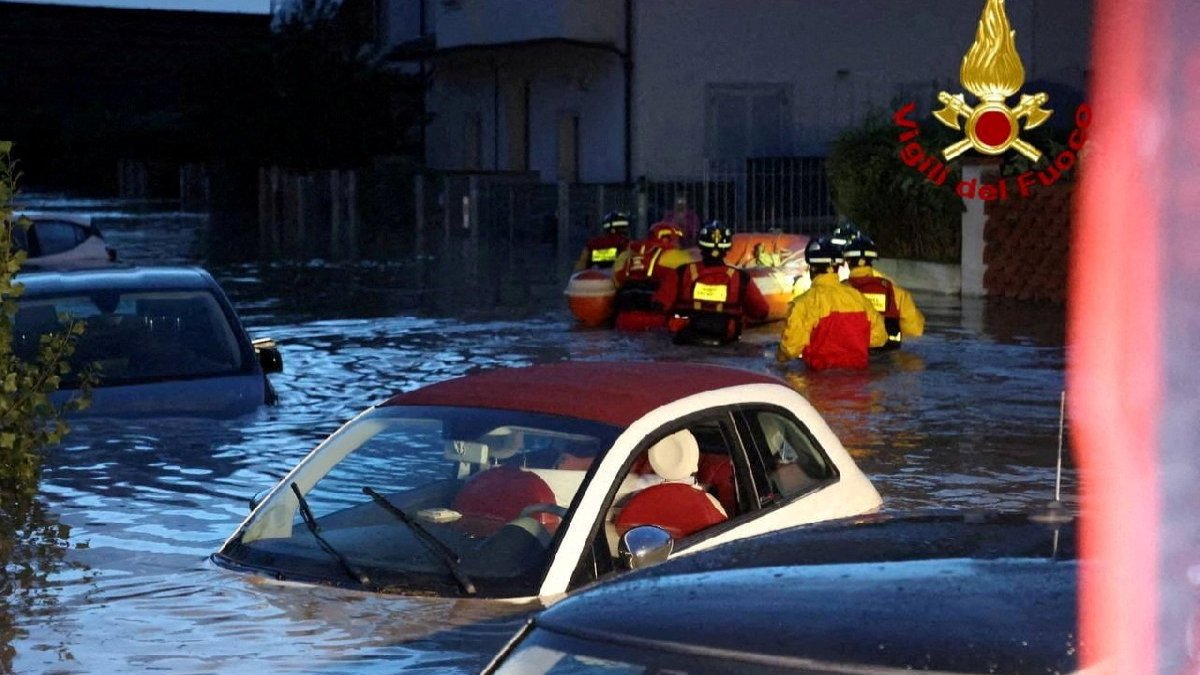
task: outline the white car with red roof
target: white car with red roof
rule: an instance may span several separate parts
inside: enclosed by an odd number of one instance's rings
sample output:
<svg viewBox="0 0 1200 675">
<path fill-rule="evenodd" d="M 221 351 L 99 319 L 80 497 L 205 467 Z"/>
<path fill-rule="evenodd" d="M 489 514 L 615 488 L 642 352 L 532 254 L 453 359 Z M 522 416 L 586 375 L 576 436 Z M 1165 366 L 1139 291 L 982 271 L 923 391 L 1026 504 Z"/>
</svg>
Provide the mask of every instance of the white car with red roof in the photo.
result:
<svg viewBox="0 0 1200 675">
<path fill-rule="evenodd" d="M 212 558 L 220 566 L 279 581 L 331 585 L 385 593 L 548 601 L 621 568 L 619 543 L 626 530 L 650 524 L 673 536 L 676 556 L 734 540 L 795 525 L 872 512 L 882 499 L 814 408 L 796 391 L 772 376 L 720 366 L 677 363 L 568 362 L 482 372 L 402 393 L 361 413 L 317 446 L 254 507 L 248 517 Z"/>
</svg>

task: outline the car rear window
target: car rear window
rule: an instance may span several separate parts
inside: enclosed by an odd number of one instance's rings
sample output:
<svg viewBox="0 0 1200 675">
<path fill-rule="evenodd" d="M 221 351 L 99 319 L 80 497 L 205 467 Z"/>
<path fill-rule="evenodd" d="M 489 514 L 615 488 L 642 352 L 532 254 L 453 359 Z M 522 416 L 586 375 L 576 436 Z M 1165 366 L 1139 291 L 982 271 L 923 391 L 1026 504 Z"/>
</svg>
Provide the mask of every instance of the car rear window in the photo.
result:
<svg viewBox="0 0 1200 675">
<path fill-rule="evenodd" d="M 87 231 L 82 227 L 69 222 L 57 221 L 36 221 L 33 226 L 33 233 L 39 245 L 39 254 L 43 256 L 51 255 L 69 251 L 87 238 Z"/>
<path fill-rule="evenodd" d="M 242 371 L 245 363 L 236 334 L 216 298 L 207 290 L 137 291 L 120 292 L 106 289 L 83 294 L 22 299 L 15 318 L 13 346 L 16 355 L 27 360 L 36 358 L 40 336 L 62 330 L 67 316 L 84 322 L 86 327 L 71 360 L 73 376 L 89 365 L 95 367 L 100 378 L 99 386 L 230 374 Z"/>
</svg>

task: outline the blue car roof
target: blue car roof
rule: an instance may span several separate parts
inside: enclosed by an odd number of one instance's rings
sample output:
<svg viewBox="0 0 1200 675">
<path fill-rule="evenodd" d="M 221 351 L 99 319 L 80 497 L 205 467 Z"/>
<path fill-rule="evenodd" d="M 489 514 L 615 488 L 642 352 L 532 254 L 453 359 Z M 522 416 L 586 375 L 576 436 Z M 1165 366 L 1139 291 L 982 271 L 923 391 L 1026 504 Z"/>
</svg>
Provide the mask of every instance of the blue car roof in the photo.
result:
<svg viewBox="0 0 1200 675">
<path fill-rule="evenodd" d="M 25 297 L 50 296 L 92 291 L 99 288 L 123 291 L 148 289 L 163 290 L 211 290 L 219 288 L 212 276 L 202 268 L 190 266 L 137 267 L 114 264 L 84 268 L 39 268 L 31 266 L 18 274 L 17 281 L 25 285 Z"/>
</svg>

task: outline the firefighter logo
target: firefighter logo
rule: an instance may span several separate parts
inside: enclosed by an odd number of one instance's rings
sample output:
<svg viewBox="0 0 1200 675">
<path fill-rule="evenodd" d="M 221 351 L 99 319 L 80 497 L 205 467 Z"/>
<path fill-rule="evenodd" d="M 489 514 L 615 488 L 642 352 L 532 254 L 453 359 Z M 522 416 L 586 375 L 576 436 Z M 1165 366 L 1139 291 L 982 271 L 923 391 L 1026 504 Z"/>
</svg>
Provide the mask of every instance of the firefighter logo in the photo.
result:
<svg viewBox="0 0 1200 675">
<path fill-rule="evenodd" d="M 1015 107 L 1009 107 L 1005 100 L 1020 91 L 1025 79 L 1024 68 L 1015 46 L 1015 31 L 1011 27 L 1004 8 L 1004 0 L 987 0 L 978 27 L 974 43 L 963 58 L 960 74 L 962 86 L 980 100 L 974 107 L 967 103 L 962 93 L 951 95 L 943 91 L 938 93 L 938 100 L 946 107 L 933 113 L 939 121 L 953 129 L 964 129 L 960 119 L 965 120 L 965 138 L 943 149 L 942 154 L 948 162 L 971 148 L 986 155 L 999 155 L 1011 148 L 1033 161 L 1038 161 L 1043 155 L 1036 147 L 1019 137 L 1022 127 L 1026 130 L 1038 127 L 1050 117 L 1053 111 L 1043 108 L 1049 97 L 1046 93 L 1023 94 Z"/>
</svg>

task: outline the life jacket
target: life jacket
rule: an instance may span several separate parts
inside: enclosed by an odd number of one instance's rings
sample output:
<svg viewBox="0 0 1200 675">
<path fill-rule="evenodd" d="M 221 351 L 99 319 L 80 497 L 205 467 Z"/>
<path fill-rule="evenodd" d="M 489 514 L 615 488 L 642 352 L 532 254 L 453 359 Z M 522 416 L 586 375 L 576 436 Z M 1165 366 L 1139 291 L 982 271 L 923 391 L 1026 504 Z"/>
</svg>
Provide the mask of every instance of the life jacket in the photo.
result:
<svg viewBox="0 0 1200 675">
<path fill-rule="evenodd" d="M 629 238 L 623 234 L 611 233 L 590 239 L 586 244 L 587 256 L 587 263 L 590 267 L 607 269 L 612 268 L 619 254 L 629 245 Z"/>
<path fill-rule="evenodd" d="M 613 277 L 618 286 L 616 300 L 617 328 L 625 330 L 650 330 L 665 325 L 665 318 L 660 318 L 666 310 L 655 300 L 655 295 L 661 284 L 658 274 L 663 273 L 658 263 L 665 249 L 659 240 L 647 239 L 630 242 L 622 266 L 614 270 Z M 623 321 L 621 314 L 643 314 L 647 316 L 635 317 L 626 316 Z"/>
<path fill-rule="evenodd" d="M 893 285 L 888 279 L 872 275 L 850 276 L 846 282 L 865 296 L 884 319 L 885 328 L 888 334 L 888 347 L 894 347 L 899 346 L 902 340 L 900 325 L 900 311 L 896 299 Z"/>
<path fill-rule="evenodd" d="M 685 320 L 668 323 L 678 342 L 692 341 L 693 337 L 700 341 L 731 342 L 740 336 L 742 324 L 744 286 L 747 282 L 745 272 L 726 265 L 703 266 L 697 263 L 692 263 L 681 269 L 680 294 L 672 311 Z"/>
<path fill-rule="evenodd" d="M 642 240 L 629 243 L 627 249 L 629 254 L 621 268 L 614 271 L 614 279 L 620 286 L 628 282 L 636 282 L 653 280 L 656 287 L 658 282 L 655 278 L 655 273 L 658 268 L 658 262 L 665 249 L 658 240 Z"/>
</svg>

